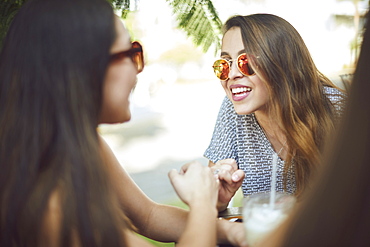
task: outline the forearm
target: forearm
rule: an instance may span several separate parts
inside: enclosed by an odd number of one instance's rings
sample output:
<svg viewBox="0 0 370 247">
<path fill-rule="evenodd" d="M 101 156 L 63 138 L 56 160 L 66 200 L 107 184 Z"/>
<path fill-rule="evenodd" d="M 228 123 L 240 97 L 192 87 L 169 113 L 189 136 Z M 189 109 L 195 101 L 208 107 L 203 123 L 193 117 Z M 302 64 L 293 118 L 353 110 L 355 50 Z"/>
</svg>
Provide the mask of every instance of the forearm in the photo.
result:
<svg viewBox="0 0 370 247">
<path fill-rule="evenodd" d="M 151 210 L 150 217 L 146 224 L 141 227 L 139 225 L 139 233 L 154 240 L 164 242 L 177 242 L 177 246 L 208 246 L 208 242 L 212 244 L 212 247 L 216 246 L 216 230 L 217 212 L 218 211 L 211 206 L 207 206 L 202 203 L 199 205 L 193 205 L 191 211 L 184 210 L 180 208 L 166 205 L 156 204 L 158 205 Z"/>
<path fill-rule="evenodd" d="M 151 210 L 147 220 L 145 222 L 141 222 L 141 225 L 137 226 L 140 234 L 157 241 L 166 242 L 178 242 L 182 233 L 184 232 L 188 216 L 188 211 L 177 207 L 166 205 L 156 204 Z"/>
<path fill-rule="evenodd" d="M 184 231 L 177 245 L 175 245 L 179 247 L 184 246 L 206 247 L 208 246 L 212 247 L 216 246 L 217 232 L 216 220 L 217 218 L 217 210 L 212 205 L 206 206 L 202 201 L 197 205 L 193 205 L 188 215 L 187 223 Z"/>
<path fill-rule="evenodd" d="M 190 242 L 191 244 L 187 241 L 205 241 L 216 241 L 220 244 L 233 244 L 236 246 L 242 246 L 245 241 L 245 235 L 242 223 L 236 223 L 218 219 L 216 210 L 212 210 L 213 207 L 203 207 L 199 209 L 193 207 L 191 212 L 177 207 L 157 204 L 151 211 L 149 219 L 139 227 L 139 233 L 149 238 L 163 242 L 178 242 L 177 246 L 198 246 L 192 244 L 199 244 L 199 246 L 208 246 L 201 243 Z M 215 235 L 213 235 L 212 227 L 214 227 Z"/>
</svg>

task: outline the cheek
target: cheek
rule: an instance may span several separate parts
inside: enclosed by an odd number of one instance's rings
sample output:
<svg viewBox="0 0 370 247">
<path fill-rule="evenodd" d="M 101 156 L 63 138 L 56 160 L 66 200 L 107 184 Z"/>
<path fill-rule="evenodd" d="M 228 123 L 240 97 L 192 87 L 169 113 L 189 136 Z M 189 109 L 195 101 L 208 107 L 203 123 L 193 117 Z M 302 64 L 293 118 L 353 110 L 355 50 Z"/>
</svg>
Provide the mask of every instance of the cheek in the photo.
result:
<svg viewBox="0 0 370 247">
<path fill-rule="evenodd" d="M 264 96 L 265 97 L 263 97 L 266 102 L 268 102 L 270 97 L 270 93 L 267 87 L 264 83 L 261 83 L 262 90 L 261 90 Z"/>
<path fill-rule="evenodd" d="M 226 81 L 222 81 L 220 82 L 223 89 L 227 92 L 228 90 Z"/>
<path fill-rule="evenodd" d="M 254 85 L 258 88 L 259 94 L 264 98 L 268 99 L 269 97 L 269 91 L 267 86 L 266 83 L 264 83 L 257 75 L 253 80 Z"/>
<path fill-rule="evenodd" d="M 123 71 L 118 68 L 115 68 L 108 71 L 106 79 L 104 83 L 104 101 L 113 103 L 116 102 L 123 101 L 127 99 L 130 92 L 129 84 L 127 81 L 127 77 Z"/>
<path fill-rule="evenodd" d="M 131 91 L 135 84 L 136 76 L 128 71 L 123 70 L 118 67 L 114 67 L 109 69 L 104 83 L 103 94 L 102 119 L 102 121 L 110 123 L 121 122 L 127 121 L 130 119 L 129 98 Z"/>
</svg>

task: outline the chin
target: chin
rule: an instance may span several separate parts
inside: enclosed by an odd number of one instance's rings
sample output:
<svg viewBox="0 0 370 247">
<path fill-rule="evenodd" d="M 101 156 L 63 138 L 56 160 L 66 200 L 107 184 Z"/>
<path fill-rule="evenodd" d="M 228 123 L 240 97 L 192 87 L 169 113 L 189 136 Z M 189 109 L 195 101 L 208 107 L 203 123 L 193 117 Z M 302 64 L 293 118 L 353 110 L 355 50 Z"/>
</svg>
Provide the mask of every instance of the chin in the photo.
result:
<svg viewBox="0 0 370 247">
<path fill-rule="evenodd" d="M 126 116 L 123 116 L 123 121 L 121 122 L 127 122 L 131 120 L 131 113 L 129 110 L 129 112 L 124 115 Z"/>
<path fill-rule="evenodd" d="M 113 119 L 117 120 L 114 122 L 118 123 L 122 123 L 130 121 L 132 116 L 131 113 L 132 112 L 128 109 L 124 111 L 120 111 L 113 115 L 112 113 L 112 115 Z"/>
<path fill-rule="evenodd" d="M 110 123 L 114 124 L 118 124 L 128 122 L 131 120 L 131 114 L 130 116 L 123 118 L 115 120 L 117 121 L 113 121 Z"/>
<path fill-rule="evenodd" d="M 252 113 L 255 112 L 248 109 L 244 109 L 241 107 L 235 107 L 234 105 L 234 108 L 235 112 L 239 115 L 247 115 Z"/>
<path fill-rule="evenodd" d="M 100 124 L 119 124 L 123 123 L 128 122 L 131 120 L 131 114 L 127 114 L 129 115 L 118 117 L 117 116 L 110 118 L 106 119 L 102 119 L 100 122 Z"/>
<path fill-rule="evenodd" d="M 130 117 L 120 122 L 122 123 L 129 122 L 131 119 L 131 115 Z"/>
</svg>

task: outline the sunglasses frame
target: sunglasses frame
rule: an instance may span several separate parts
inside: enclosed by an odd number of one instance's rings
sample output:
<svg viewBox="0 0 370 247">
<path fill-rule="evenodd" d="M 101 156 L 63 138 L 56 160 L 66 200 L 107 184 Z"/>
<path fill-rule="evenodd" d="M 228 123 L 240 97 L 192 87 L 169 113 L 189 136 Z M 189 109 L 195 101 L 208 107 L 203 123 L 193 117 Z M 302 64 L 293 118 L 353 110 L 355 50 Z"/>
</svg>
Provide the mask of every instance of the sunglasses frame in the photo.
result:
<svg viewBox="0 0 370 247">
<path fill-rule="evenodd" d="M 128 50 L 116 53 L 110 55 L 110 62 L 120 60 L 126 57 L 130 57 L 132 61 L 135 65 L 138 72 L 136 73 L 139 73 L 143 71 L 144 67 L 144 62 L 143 49 L 141 44 L 137 41 L 133 41 L 131 44 L 131 48 Z"/>
<path fill-rule="evenodd" d="M 238 61 L 242 55 L 247 57 L 247 55 L 246 53 L 242 53 L 235 59 L 230 60 L 222 58 L 215 61 L 212 66 L 214 70 L 214 72 L 217 78 L 218 78 L 222 81 L 225 81 L 229 79 L 228 74 L 230 73 L 231 65 L 232 67 L 232 62 L 235 61 L 237 62 L 237 67 L 240 73 L 244 75 L 245 76 L 251 76 L 255 75 L 255 72 L 249 64 L 249 63 L 248 59 L 247 62 L 248 70 L 254 72 L 251 74 L 246 74 L 241 71 Z M 229 70 L 227 74 L 227 78 L 223 79 L 221 79 L 218 75 L 218 74 L 221 75 L 224 73 L 220 73 L 216 68 L 218 68 L 221 66 L 215 66 L 215 65 L 218 61 L 220 65 L 222 63 L 219 61 L 225 61 L 227 65 L 228 63 L 228 68 Z"/>
</svg>

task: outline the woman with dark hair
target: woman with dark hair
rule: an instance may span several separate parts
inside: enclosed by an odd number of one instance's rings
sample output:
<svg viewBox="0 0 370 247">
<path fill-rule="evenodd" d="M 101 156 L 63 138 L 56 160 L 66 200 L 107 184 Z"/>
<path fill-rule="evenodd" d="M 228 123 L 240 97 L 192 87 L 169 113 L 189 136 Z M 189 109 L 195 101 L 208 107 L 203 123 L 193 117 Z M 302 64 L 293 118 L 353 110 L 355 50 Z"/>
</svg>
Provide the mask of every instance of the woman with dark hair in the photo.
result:
<svg viewBox="0 0 370 247">
<path fill-rule="evenodd" d="M 242 225 L 216 219 L 217 213 L 216 209 L 218 182 L 208 167 L 203 167 L 198 163 L 190 163 L 179 173 L 173 170 L 169 174 L 172 183 L 180 198 L 189 205 L 190 211 L 155 203 L 145 196 L 121 167 L 110 148 L 97 133 L 99 123 L 122 123 L 130 120 L 129 96 L 136 84 L 136 76 L 144 67 L 142 46 L 137 42 L 131 42 L 129 34 L 106 0 L 28 0 L 13 19 L 0 55 L 0 206 L 0 246 L 146 246 L 151 245 L 137 236 L 135 232 L 160 241 L 175 241 L 180 246 L 216 246 L 216 232 L 220 241 L 241 245 L 243 240 Z"/>
<path fill-rule="evenodd" d="M 347 107 L 343 115 L 342 122 L 335 136 L 328 144 L 327 152 L 323 161 L 319 175 L 314 181 L 312 188 L 305 193 L 301 204 L 287 222 L 268 238 L 262 246 L 306 247 L 311 246 L 347 246 L 360 247 L 370 246 L 370 181 L 369 177 L 370 171 L 370 99 L 369 95 L 370 87 L 370 31 L 368 19 L 368 15 L 361 50 L 348 99 Z"/>
<path fill-rule="evenodd" d="M 209 165 L 218 173 L 221 184 L 219 195 L 218 210 L 224 210 L 241 184 L 245 196 L 270 190 L 273 156 L 277 156 L 278 177 L 276 186 L 277 190 L 300 195 L 307 186 L 312 174 L 320 160 L 320 155 L 324 142 L 325 136 L 335 128 L 335 122 L 339 118 L 345 96 L 328 78 L 318 71 L 302 38 L 292 25 L 280 17 L 269 14 L 255 14 L 247 16 L 234 16 L 225 23 L 221 52 L 221 58 L 214 63 L 214 71 L 226 93 L 217 120 L 211 142 L 204 155 L 210 160 Z"/>
</svg>

